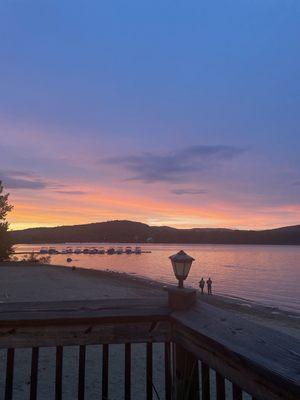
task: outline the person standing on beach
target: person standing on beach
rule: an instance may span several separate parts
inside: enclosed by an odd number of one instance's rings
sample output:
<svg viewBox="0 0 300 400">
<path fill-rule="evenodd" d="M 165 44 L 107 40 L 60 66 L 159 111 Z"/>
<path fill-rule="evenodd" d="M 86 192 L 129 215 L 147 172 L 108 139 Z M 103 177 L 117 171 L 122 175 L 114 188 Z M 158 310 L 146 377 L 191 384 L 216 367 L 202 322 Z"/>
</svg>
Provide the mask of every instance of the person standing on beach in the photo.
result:
<svg viewBox="0 0 300 400">
<path fill-rule="evenodd" d="M 204 292 L 205 280 L 204 282 L 203 276 L 199 282 L 199 287 L 201 290 L 201 294 L 205 293 Z"/>
<path fill-rule="evenodd" d="M 212 281 L 210 277 L 209 277 L 207 281 L 206 280 L 208 292 L 209 295 L 213 294 L 212 293 Z"/>
</svg>

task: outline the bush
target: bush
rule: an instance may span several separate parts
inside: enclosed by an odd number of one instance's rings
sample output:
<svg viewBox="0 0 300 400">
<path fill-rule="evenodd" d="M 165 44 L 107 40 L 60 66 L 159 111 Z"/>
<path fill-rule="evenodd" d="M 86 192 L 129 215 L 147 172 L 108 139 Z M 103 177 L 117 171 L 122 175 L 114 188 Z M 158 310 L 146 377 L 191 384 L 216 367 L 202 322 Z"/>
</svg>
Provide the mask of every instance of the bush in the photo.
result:
<svg viewBox="0 0 300 400">
<path fill-rule="evenodd" d="M 49 256 L 40 256 L 32 252 L 28 256 L 26 255 L 21 259 L 18 261 L 25 262 L 34 263 L 45 264 L 49 264 L 51 260 L 51 257 Z"/>
</svg>

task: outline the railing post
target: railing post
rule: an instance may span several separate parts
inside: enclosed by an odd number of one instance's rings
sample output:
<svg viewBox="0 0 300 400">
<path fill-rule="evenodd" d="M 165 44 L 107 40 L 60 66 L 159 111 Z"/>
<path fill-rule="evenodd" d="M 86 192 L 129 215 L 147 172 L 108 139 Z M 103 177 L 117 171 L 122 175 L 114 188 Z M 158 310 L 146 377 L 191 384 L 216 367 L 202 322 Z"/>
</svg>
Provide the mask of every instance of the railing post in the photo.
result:
<svg viewBox="0 0 300 400">
<path fill-rule="evenodd" d="M 168 293 L 168 303 L 171 310 L 176 311 L 181 311 L 189 309 L 193 304 L 195 304 L 197 298 L 196 295 L 196 290 L 192 289 L 173 287 L 169 287 L 165 289 Z"/>
<path fill-rule="evenodd" d="M 197 358 L 178 344 L 173 343 L 172 348 L 172 394 L 172 400 L 194 400 L 199 399 L 199 371 Z M 192 289 L 176 288 L 167 288 L 169 308 L 174 311 L 183 311 L 189 309 L 196 301 L 196 291 Z"/>
</svg>

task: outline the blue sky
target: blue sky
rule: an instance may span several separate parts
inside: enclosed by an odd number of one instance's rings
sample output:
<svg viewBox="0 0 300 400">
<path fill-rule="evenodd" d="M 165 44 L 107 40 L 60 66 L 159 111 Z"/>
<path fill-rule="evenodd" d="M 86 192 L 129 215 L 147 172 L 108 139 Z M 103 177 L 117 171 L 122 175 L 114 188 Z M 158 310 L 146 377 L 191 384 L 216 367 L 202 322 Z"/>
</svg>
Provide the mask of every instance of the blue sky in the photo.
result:
<svg viewBox="0 0 300 400">
<path fill-rule="evenodd" d="M 3 1 L 0 19 L 0 148 L 1 152 L 0 175 L 16 206 L 11 221 L 14 227 L 77 223 L 116 218 L 138 219 L 155 224 L 165 223 L 176 226 L 220 226 L 257 228 L 300 223 L 300 131 L 300 6 L 298 1 L 106 1 Z"/>
</svg>

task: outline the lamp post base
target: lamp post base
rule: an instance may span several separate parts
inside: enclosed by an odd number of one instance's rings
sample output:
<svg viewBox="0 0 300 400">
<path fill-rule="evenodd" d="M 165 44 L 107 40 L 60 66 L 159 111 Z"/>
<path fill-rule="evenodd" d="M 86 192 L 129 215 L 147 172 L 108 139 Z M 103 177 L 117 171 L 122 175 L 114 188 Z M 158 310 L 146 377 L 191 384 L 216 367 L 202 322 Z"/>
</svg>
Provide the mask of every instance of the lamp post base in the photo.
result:
<svg viewBox="0 0 300 400">
<path fill-rule="evenodd" d="M 169 288 L 165 288 L 168 293 L 168 299 L 169 307 L 173 310 L 185 310 L 191 307 L 196 301 L 196 290 L 194 289 L 182 288 L 175 287 L 171 287 Z"/>
</svg>

